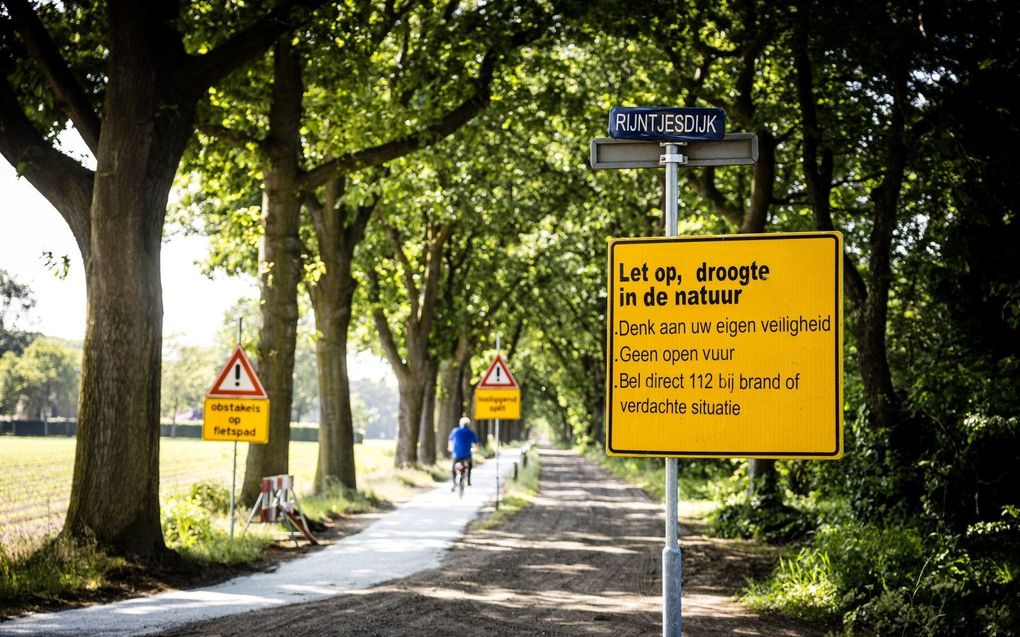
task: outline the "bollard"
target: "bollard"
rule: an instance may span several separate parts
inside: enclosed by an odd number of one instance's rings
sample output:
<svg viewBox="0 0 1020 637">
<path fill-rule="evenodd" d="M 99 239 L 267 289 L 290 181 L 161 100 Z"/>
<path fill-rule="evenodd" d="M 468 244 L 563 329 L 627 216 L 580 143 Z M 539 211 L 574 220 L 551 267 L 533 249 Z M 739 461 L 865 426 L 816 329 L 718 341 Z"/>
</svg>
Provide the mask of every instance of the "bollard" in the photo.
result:
<svg viewBox="0 0 1020 637">
<path fill-rule="evenodd" d="M 518 480 L 518 463 L 514 461 L 513 466 L 513 480 L 516 481 Z"/>
</svg>

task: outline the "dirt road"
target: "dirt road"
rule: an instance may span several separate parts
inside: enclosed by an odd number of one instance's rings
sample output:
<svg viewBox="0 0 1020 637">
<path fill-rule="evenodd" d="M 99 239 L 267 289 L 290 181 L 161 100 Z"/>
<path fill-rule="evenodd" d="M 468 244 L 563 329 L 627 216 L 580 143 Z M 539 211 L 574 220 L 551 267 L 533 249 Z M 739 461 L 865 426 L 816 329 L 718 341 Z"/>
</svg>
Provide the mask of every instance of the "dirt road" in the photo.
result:
<svg viewBox="0 0 1020 637">
<path fill-rule="evenodd" d="M 301 635 L 490 635 L 661 635 L 660 575 L 663 523 L 662 506 L 639 491 L 570 452 L 543 448 L 540 493 L 534 505 L 496 530 L 472 530 L 448 554 L 441 567 L 366 590 L 313 603 L 245 614 L 181 627 L 164 635 L 247 635 L 281 631 Z M 748 544 L 704 538 L 688 525 L 682 525 L 681 547 L 684 553 L 683 608 L 685 635 L 776 635 L 821 636 L 820 628 L 783 620 L 757 617 L 731 600 L 748 575 L 767 569 L 769 560 Z"/>
</svg>

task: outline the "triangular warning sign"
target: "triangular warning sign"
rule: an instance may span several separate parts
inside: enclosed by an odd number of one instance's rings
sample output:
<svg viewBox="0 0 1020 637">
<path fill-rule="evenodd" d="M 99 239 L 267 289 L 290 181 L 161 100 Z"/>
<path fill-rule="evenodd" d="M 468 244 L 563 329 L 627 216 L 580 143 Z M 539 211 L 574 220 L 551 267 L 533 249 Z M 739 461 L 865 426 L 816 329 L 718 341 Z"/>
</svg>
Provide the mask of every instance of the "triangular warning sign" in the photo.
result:
<svg viewBox="0 0 1020 637">
<path fill-rule="evenodd" d="M 519 385 L 509 369 L 505 360 L 500 353 L 498 354 L 482 378 L 477 387 L 485 389 L 519 389 Z"/>
<path fill-rule="evenodd" d="M 252 366 L 243 349 L 238 345 L 225 366 L 218 376 L 207 395 L 211 397 L 227 397 L 236 398 L 267 399 L 268 397 Z"/>
</svg>

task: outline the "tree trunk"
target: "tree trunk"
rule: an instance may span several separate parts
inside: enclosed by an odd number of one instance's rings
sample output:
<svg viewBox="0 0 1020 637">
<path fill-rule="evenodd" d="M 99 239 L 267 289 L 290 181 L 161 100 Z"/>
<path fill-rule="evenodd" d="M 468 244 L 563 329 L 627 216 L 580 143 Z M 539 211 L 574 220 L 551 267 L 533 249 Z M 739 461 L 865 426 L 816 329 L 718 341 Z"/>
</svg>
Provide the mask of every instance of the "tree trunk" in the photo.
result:
<svg viewBox="0 0 1020 637">
<path fill-rule="evenodd" d="M 321 490 L 334 480 L 352 490 L 357 488 L 354 452 L 354 431 L 350 397 L 350 384 L 347 366 L 347 347 L 353 297 L 356 285 L 351 272 L 355 249 L 362 240 L 376 201 L 358 207 L 348 224 L 348 210 L 341 202 L 345 181 L 337 178 L 324 187 L 324 203 L 320 205 L 316 198 L 306 199 L 312 220 L 320 256 L 325 268 L 317 281 L 309 285 L 319 338 L 317 346 L 320 410 L 319 456 L 316 472 L 316 488 Z"/>
<path fill-rule="evenodd" d="M 436 411 L 436 447 L 437 457 L 449 457 L 447 446 L 448 438 L 453 428 L 457 426 L 461 417 L 468 414 L 463 399 L 462 379 L 470 354 L 467 335 L 460 335 L 458 339 L 457 345 L 452 357 L 442 362 L 439 369 L 438 391 Z"/>
<path fill-rule="evenodd" d="M 460 384 L 461 394 L 461 402 L 468 417 L 474 420 L 474 396 L 475 386 L 472 381 L 468 360 L 466 360 L 461 372 Z M 484 440 L 479 434 L 480 444 L 484 444 Z"/>
<path fill-rule="evenodd" d="M 424 378 L 420 373 L 416 374 L 412 373 L 409 377 L 398 378 L 399 409 L 398 424 L 398 436 L 395 462 L 397 466 L 409 466 L 415 462 L 417 455 L 423 398 L 425 386 Z"/>
<path fill-rule="evenodd" d="M 844 254 L 845 288 L 856 316 L 856 339 L 860 350 L 859 363 L 865 399 L 875 425 L 884 430 L 892 430 L 902 420 L 900 403 L 894 389 L 885 341 L 891 271 L 891 246 L 897 222 L 898 203 L 906 166 L 907 150 L 904 140 L 906 125 L 904 112 L 909 106 L 906 69 L 903 61 L 907 56 L 899 55 L 890 74 L 893 98 L 889 127 L 885 134 L 884 167 L 881 183 L 871 193 L 874 210 L 874 223 L 869 241 L 870 261 L 866 280 L 850 258 Z M 802 166 L 816 228 L 829 231 L 835 230 L 831 215 L 830 198 L 833 185 L 834 152 L 824 144 L 817 112 L 813 68 L 808 47 L 810 33 L 809 14 L 805 12 L 794 39 L 794 60 L 804 141 L 803 145 Z"/>
<path fill-rule="evenodd" d="M 751 202 L 743 223 L 739 232 L 752 234 L 765 232 L 768 218 L 768 212 L 773 196 L 776 167 L 776 140 L 768 129 L 763 128 L 758 131 L 759 145 L 759 159 L 755 166 Z M 782 494 L 779 488 L 778 474 L 773 459 L 750 459 L 748 469 L 748 496 L 758 495 L 766 506 L 782 504 Z"/>
<path fill-rule="evenodd" d="M 319 492 L 335 481 L 350 489 L 357 489 L 354 455 L 354 434 L 350 395 L 350 385 L 347 364 L 347 347 L 348 331 L 351 318 L 351 301 L 353 294 L 353 281 L 350 275 L 350 261 L 346 260 L 346 272 L 334 262 L 311 289 L 317 330 L 319 335 L 316 345 L 320 404 L 319 451 L 315 482 L 316 488 Z M 342 288 L 335 284 L 347 281 Z"/>
<path fill-rule="evenodd" d="M 131 169 L 112 172 L 108 180 L 97 179 L 96 203 L 93 227 L 93 249 L 85 261 L 88 305 L 86 334 L 84 339 L 78 433 L 70 502 L 63 533 L 77 539 L 92 536 L 103 546 L 125 555 L 152 556 L 165 552 L 159 516 L 159 410 L 162 310 L 159 260 L 163 206 L 147 210 L 139 204 L 147 197 L 145 181 Z M 131 164 L 130 154 L 120 155 L 124 164 Z M 116 135 L 104 129 L 104 141 Z M 133 188 L 124 182 L 140 177 Z"/>
<path fill-rule="evenodd" d="M 121 554 L 157 557 L 166 551 L 159 518 L 159 420 L 162 312 L 160 257 L 163 220 L 168 193 L 187 135 L 172 130 L 157 147 L 152 129 L 159 127 L 156 99 L 137 84 L 123 87 L 110 83 L 100 145 L 91 216 L 90 246 L 83 258 L 87 285 L 87 324 L 83 350 L 79 421 L 71 496 L 63 533 L 74 538 L 94 537 L 101 546 Z M 131 91 L 136 99 L 125 100 L 123 93 Z"/>
<path fill-rule="evenodd" d="M 419 433 L 418 462 L 426 466 L 435 464 L 437 459 L 436 450 L 437 439 L 435 423 L 436 379 L 438 368 L 438 362 L 433 358 L 429 358 L 425 374 L 426 378 L 426 384 L 424 389 L 421 419 L 421 428 Z"/>
<path fill-rule="evenodd" d="M 250 444 L 240 502 L 252 502 L 258 497 L 261 477 L 287 473 L 289 463 L 289 441 L 293 392 L 293 374 L 298 315 L 297 290 L 301 275 L 301 243 L 299 238 L 300 206 L 297 186 L 302 89 L 300 58 L 291 46 L 289 36 L 283 36 L 274 47 L 274 78 L 272 102 L 270 108 L 270 130 L 266 145 L 268 160 L 264 169 L 263 224 L 265 235 L 260 251 L 260 277 L 262 324 L 260 335 L 258 364 L 260 378 L 270 398 L 269 441 L 266 445 Z"/>
<path fill-rule="evenodd" d="M 435 316 L 442 252 L 454 228 L 450 224 L 428 225 L 427 248 L 421 268 L 422 280 L 420 284 L 416 281 L 413 273 L 416 268 L 404 252 L 402 241 L 396 228 L 383 221 L 383 225 L 403 270 L 404 291 L 410 303 L 410 313 L 404 324 L 404 342 L 407 350 L 402 356 L 382 306 L 379 278 L 375 272 L 369 272 L 372 283 L 371 295 L 376 305 L 373 316 L 383 350 L 397 378 L 400 400 L 397 447 L 395 457 L 395 467 L 411 465 L 417 460 L 424 392 L 430 376 L 435 377 L 435 364 L 429 353 L 429 337 Z"/>
</svg>

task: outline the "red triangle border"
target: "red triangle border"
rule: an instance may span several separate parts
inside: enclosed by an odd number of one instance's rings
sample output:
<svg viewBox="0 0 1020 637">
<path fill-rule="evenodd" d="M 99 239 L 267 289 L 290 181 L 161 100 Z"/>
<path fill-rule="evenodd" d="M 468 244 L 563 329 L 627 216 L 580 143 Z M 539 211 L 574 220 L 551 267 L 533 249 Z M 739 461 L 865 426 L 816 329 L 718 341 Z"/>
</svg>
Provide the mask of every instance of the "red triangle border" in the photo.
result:
<svg viewBox="0 0 1020 637">
<path fill-rule="evenodd" d="M 244 398 L 251 399 L 268 399 L 268 395 L 260 381 L 242 347 L 238 345 L 210 389 L 207 393 L 208 397 Z M 232 390 L 221 387 L 236 363 L 239 363 L 252 382 L 254 389 L 250 390 Z"/>
<path fill-rule="evenodd" d="M 501 354 L 497 354 L 478 384 L 476 388 L 483 389 L 492 389 L 519 390 L 520 387 L 514 376 L 510 371 L 508 366 Z M 509 385 L 495 385 L 486 384 L 486 382 L 492 374 L 497 365 L 504 371 L 512 383 Z"/>
</svg>

